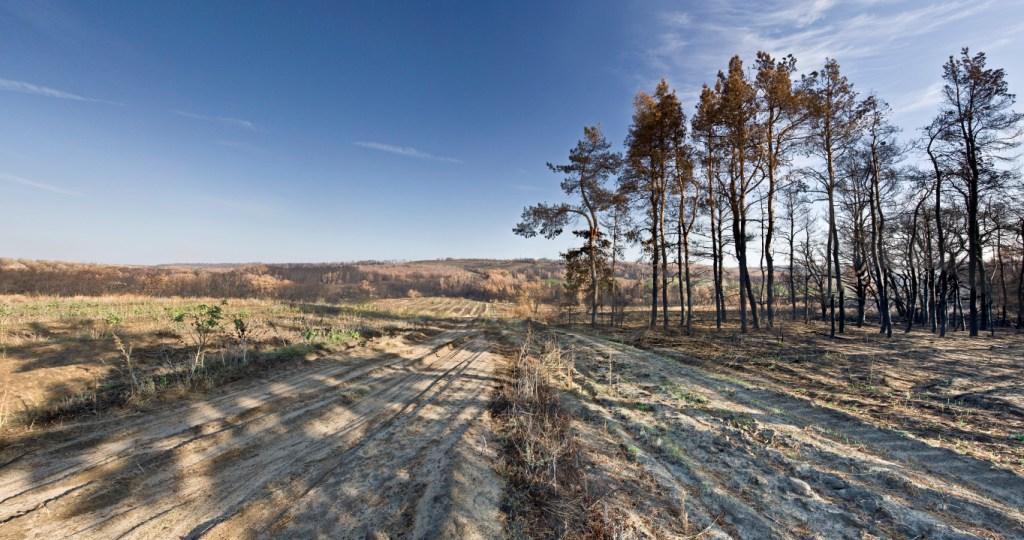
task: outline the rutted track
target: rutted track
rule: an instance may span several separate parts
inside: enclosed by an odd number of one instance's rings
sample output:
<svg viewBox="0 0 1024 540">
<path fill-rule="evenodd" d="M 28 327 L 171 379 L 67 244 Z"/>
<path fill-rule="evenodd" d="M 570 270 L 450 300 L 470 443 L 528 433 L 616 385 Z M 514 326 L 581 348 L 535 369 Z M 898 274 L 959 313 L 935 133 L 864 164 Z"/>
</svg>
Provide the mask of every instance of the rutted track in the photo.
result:
<svg viewBox="0 0 1024 540">
<path fill-rule="evenodd" d="M 582 401 L 593 419 L 618 435 L 623 446 L 637 449 L 639 459 L 664 490 L 683 503 L 688 517 L 707 538 L 861 538 L 865 537 L 902 538 L 1024 538 L 1024 478 L 989 463 L 933 446 L 895 431 L 883 429 L 836 410 L 820 407 L 799 398 L 682 364 L 668 357 L 575 332 L 559 332 L 560 341 L 574 350 L 580 381 L 593 397 Z M 633 403 L 649 404 L 639 409 Z"/>
<path fill-rule="evenodd" d="M 473 323 L 416 341 L 391 337 L 347 355 L 316 360 L 265 379 L 240 383 L 216 398 L 185 403 L 163 411 L 110 416 L 98 421 L 45 430 L 0 454 L 0 538 L 256 538 L 503 537 L 502 480 L 492 471 L 500 445 L 491 443 L 485 416 L 501 360 L 490 352 L 495 335 Z M 1024 478 L 987 462 L 944 449 L 831 408 L 821 407 L 780 389 L 708 371 L 673 359 L 674 351 L 645 351 L 578 331 L 555 330 L 563 349 L 570 349 L 576 372 L 570 383 L 586 390 L 564 394 L 593 462 L 605 485 L 644 502 L 637 514 L 660 516 L 647 527 L 654 537 L 672 531 L 709 538 L 1024 538 Z M 615 470 L 627 460 L 642 481 L 633 483 Z"/>
<path fill-rule="evenodd" d="M 490 492 L 466 497 L 457 492 L 468 475 L 494 475 L 485 470 L 456 471 L 474 460 L 483 415 L 494 386 L 495 361 L 482 334 L 458 328 L 421 343 L 404 343 L 388 350 L 320 360 L 271 380 L 256 381 L 213 399 L 184 405 L 164 412 L 95 423 L 88 429 L 50 438 L 61 442 L 48 445 L 39 442 L 14 456 L 0 472 L 0 538 L 96 537 L 101 538 L 292 536 L 364 537 L 382 530 L 397 536 L 424 537 L 446 530 L 458 535 L 489 534 L 472 528 L 499 520 L 460 519 L 461 512 L 488 513 L 489 508 L 454 508 L 459 502 L 501 497 L 500 480 L 489 476 L 477 484 L 494 486 Z"/>
</svg>

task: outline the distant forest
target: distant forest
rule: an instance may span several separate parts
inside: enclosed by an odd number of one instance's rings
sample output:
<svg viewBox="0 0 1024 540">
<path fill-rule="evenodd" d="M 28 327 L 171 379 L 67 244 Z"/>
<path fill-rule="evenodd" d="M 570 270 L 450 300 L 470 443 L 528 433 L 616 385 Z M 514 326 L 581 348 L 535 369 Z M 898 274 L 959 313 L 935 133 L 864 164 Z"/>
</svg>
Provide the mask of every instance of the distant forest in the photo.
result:
<svg viewBox="0 0 1024 540">
<path fill-rule="evenodd" d="M 0 259 L 0 294 L 81 295 L 133 294 L 156 296 L 247 298 L 264 298 L 331 301 L 422 296 L 454 296 L 489 301 L 520 301 L 527 297 L 546 302 L 563 301 L 562 268 L 561 262 L 541 259 L 505 260 L 448 260 L 405 262 L 371 262 L 324 264 L 169 265 L 165 266 L 125 266 L 5 259 Z M 635 264 L 620 265 L 621 279 L 638 280 L 643 268 Z"/>
</svg>

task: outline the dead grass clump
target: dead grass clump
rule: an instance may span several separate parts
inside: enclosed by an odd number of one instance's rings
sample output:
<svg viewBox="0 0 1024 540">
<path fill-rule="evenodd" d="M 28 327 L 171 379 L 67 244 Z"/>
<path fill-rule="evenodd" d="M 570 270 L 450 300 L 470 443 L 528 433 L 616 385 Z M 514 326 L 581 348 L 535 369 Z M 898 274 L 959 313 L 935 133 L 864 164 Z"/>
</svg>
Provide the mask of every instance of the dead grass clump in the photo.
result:
<svg viewBox="0 0 1024 540">
<path fill-rule="evenodd" d="M 585 353 L 578 360 L 575 349 L 561 349 L 555 339 L 539 341 L 530 329 L 516 353 L 509 354 L 512 360 L 498 397 L 495 416 L 505 449 L 502 471 L 507 485 L 505 508 L 511 538 L 586 538 L 626 540 L 634 538 L 674 538 L 688 530 L 686 514 L 681 503 L 659 491 L 665 488 L 646 470 L 644 451 L 636 446 L 619 444 L 608 425 L 618 423 L 602 414 L 602 408 L 583 394 L 595 363 L 604 362 Z M 582 371 L 576 371 L 577 359 Z M 645 411 L 648 404 L 637 406 Z"/>
<path fill-rule="evenodd" d="M 504 382 L 495 405 L 495 412 L 507 450 L 503 471 L 509 483 L 509 526 L 513 536 L 530 537 L 564 537 L 587 536 L 587 505 L 581 492 L 582 476 L 580 469 L 579 446 L 572 428 L 570 415 L 563 409 L 554 377 L 566 369 L 565 361 L 559 348 L 552 342 L 546 343 L 540 356 L 531 353 L 534 346 L 532 329 L 528 329 L 522 345 L 510 366 L 509 375 Z"/>
<path fill-rule="evenodd" d="M 305 360 L 312 355 L 321 354 L 325 351 L 318 345 L 295 344 L 261 352 L 244 359 L 222 355 L 195 371 L 189 365 L 181 364 L 171 369 L 140 377 L 131 356 L 133 349 L 118 338 L 114 341 L 124 359 L 125 367 L 115 366 L 116 377 L 110 378 L 74 394 L 67 395 L 39 406 L 18 411 L 14 417 L 4 409 L 0 428 L 7 424 L 17 424 L 28 429 L 57 423 L 89 415 L 100 415 L 114 409 L 157 403 L 208 392 L 238 380 L 255 377 L 274 370 L 284 369 Z"/>
</svg>

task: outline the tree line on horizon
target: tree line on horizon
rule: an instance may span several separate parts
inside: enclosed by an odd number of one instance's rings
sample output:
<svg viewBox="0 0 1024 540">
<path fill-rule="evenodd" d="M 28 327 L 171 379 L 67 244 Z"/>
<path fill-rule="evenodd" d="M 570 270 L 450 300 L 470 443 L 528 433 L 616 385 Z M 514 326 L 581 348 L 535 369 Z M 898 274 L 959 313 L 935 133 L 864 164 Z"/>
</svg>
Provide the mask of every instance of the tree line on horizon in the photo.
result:
<svg viewBox="0 0 1024 540">
<path fill-rule="evenodd" d="M 141 295 L 159 297 L 265 298 L 292 301 L 320 301 L 333 302 L 426 296 L 459 297 L 483 301 L 518 302 L 525 292 L 543 302 L 557 302 L 564 292 L 560 284 L 561 266 L 557 261 L 527 260 L 448 260 L 401 262 L 320 263 L 207 265 L 128 266 L 0 258 L 0 295 L 45 295 L 68 296 Z M 638 265 L 632 265 L 619 275 L 636 276 Z"/>
<path fill-rule="evenodd" d="M 736 306 L 741 331 L 774 326 L 784 309 L 792 320 L 814 316 L 830 323 L 831 337 L 876 316 L 880 332 L 891 337 L 895 318 L 909 331 L 916 324 L 944 336 L 949 329 L 967 330 L 972 337 L 999 325 L 1024 327 L 1024 190 L 1013 152 L 1020 145 L 1024 115 L 1017 112 L 1002 69 L 988 67 L 986 55 L 963 49 L 943 64 L 941 102 L 934 117 L 910 142 L 899 142 L 890 107 L 877 94 L 860 95 L 832 58 L 819 69 L 799 75 L 792 54 L 779 59 L 758 51 L 751 70 L 735 55 L 711 85 L 705 83 L 689 119 L 677 95 L 663 78 L 652 93 L 638 92 L 623 152 L 615 151 L 598 126 L 584 127 L 583 137 L 569 153 L 567 164 L 547 164 L 551 171 L 563 176 L 561 187 L 569 201 L 528 206 L 513 230 L 518 236 L 555 238 L 570 228 L 583 244 L 564 253 L 566 290 L 585 299 L 594 326 L 601 306 L 622 307 L 625 297 L 615 275 L 627 245 L 638 245 L 649 266 L 650 326 L 670 328 L 670 295 L 678 297 L 678 326 L 689 332 L 694 319 L 693 261 L 710 260 L 716 326 L 720 329 L 728 311 L 723 277 L 726 255 L 738 265 Z M 752 251 L 757 251 L 760 280 L 752 278 Z"/>
</svg>

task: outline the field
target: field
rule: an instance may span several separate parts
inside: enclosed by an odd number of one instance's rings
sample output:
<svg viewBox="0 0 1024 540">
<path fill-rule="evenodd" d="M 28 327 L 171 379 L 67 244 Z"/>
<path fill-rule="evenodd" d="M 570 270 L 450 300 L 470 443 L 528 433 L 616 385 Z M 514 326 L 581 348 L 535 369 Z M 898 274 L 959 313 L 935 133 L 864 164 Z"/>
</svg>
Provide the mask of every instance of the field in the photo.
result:
<svg viewBox="0 0 1024 540">
<path fill-rule="evenodd" d="M 692 335 L 643 331 L 638 310 L 623 329 L 525 322 L 522 306 L 453 298 L 405 298 L 341 304 L 271 300 L 165 299 L 128 296 L 59 298 L 4 296 L 0 382 L 3 416 L 0 479 L 0 538 L 113 537 L 592 538 L 1020 538 L 1024 529 L 1024 335 L 1010 332 L 974 340 L 955 333 L 945 340 L 917 331 L 884 339 L 869 328 L 853 328 L 843 339 L 828 340 L 823 326 L 783 321 L 782 328 L 742 335 L 729 323 L 720 331 L 699 321 Z M 195 322 L 216 305 L 221 316 L 198 356 Z"/>
</svg>

